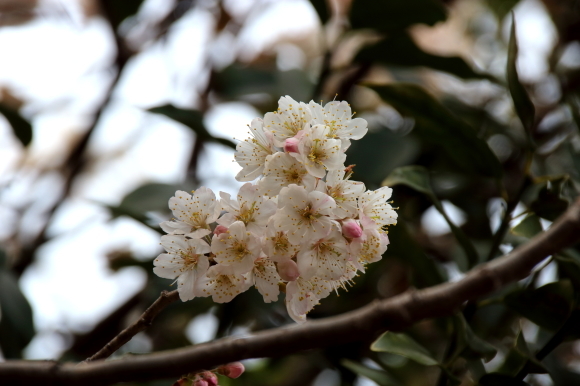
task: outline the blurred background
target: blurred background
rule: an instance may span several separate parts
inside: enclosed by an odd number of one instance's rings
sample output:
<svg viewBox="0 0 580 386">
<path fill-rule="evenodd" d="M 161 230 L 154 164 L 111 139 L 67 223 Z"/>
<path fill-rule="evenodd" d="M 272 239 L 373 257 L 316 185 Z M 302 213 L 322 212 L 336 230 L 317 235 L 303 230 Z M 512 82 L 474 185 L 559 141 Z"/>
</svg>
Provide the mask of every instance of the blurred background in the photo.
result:
<svg viewBox="0 0 580 386">
<path fill-rule="evenodd" d="M 277 108 L 278 97 L 286 95 L 302 101 L 348 100 L 359 116 L 369 121 L 369 134 L 347 150 L 347 164 L 356 164 L 354 179 L 363 181 L 369 190 L 379 188 L 384 180 L 395 186 L 393 198 L 400 215 L 398 225 L 390 229 L 391 244 L 382 262 L 372 264 L 349 291 L 328 297 L 308 317 L 317 318 L 346 312 L 376 299 L 458 278 L 474 264 L 507 252 L 553 221 L 577 193 L 580 161 L 580 93 L 580 2 L 576 0 L 409 0 L 403 1 L 341 0 L 0 0 L 0 261 L 0 358 L 81 360 L 91 355 L 144 311 L 171 283 L 152 274 L 152 261 L 161 251 L 158 223 L 170 217 L 167 202 L 177 189 L 190 190 L 202 186 L 235 194 L 240 185 L 234 178 L 240 168 L 232 161 L 236 140 L 246 138 L 249 121 Z M 157 318 L 153 326 L 126 345 L 116 356 L 168 349 L 292 323 L 286 313 L 282 295 L 277 303 L 265 305 L 256 291 L 251 290 L 220 306 L 205 298 L 171 305 Z M 248 373 L 231 385 L 375 385 L 352 366 L 355 362 L 369 369 L 387 369 L 391 384 L 436 385 L 439 369 L 419 366 L 401 357 L 369 353 L 367 341 L 283 358 L 247 361 Z M 485 369 L 499 368 L 520 328 L 531 346 L 541 341 L 545 330 L 505 304 L 491 304 L 483 312 L 473 311 L 472 328 L 501 351 Z M 517 23 L 519 78 L 536 106 L 536 121 L 524 131 L 506 87 L 506 66 L 512 10 Z M 571 249 L 567 264 L 551 259 L 526 286 L 537 287 L 566 277 L 575 287 L 580 280 L 580 257 Z M 445 343 L 451 334 L 446 320 L 422 321 L 410 332 L 438 356 L 445 355 Z M 556 352 L 550 366 L 576 380 L 580 371 L 580 346 L 571 342 Z M 434 198 L 404 183 L 392 173 L 407 165 L 420 165 L 428 169 Z M 505 238 L 495 239 L 506 206 L 515 211 Z M 564 383 L 547 374 L 530 377 L 530 383 L 545 385 Z M 468 385 L 476 372 L 465 363 L 456 371 Z M 442 213 L 460 230 L 475 253 L 471 254 L 445 219 Z M 369 85 L 391 85 L 383 90 Z"/>
</svg>

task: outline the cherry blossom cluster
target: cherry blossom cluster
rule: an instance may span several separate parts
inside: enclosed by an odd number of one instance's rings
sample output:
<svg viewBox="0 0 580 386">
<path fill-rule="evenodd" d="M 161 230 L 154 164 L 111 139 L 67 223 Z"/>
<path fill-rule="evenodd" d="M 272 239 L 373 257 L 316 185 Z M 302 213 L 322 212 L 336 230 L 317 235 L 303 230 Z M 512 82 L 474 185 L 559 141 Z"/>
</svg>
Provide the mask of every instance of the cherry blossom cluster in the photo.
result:
<svg viewBox="0 0 580 386">
<path fill-rule="evenodd" d="M 175 218 L 159 225 L 167 233 L 160 241 L 166 252 L 154 260 L 154 271 L 158 276 L 176 280 L 182 301 L 209 296 L 217 303 L 228 302 L 254 285 L 267 303 L 277 301 L 281 288 L 285 289 L 288 314 L 297 322 L 306 321 L 306 315 L 320 300 L 347 284 L 370 263 L 380 260 L 388 245 L 387 227 L 396 223 L 397 215 L 389 203 L 392 189 L 385 187 L 371 191 L 361 182 L 351 180 L 352 167 L 345 167 L 346 152 L 352 141 L 362 138 L 367 133 L 367 121 L 354 117 L 347 102 L 332 101 L 323 106 L 313 102 L 307 104 L 285 97 L 280 98 L 278 111 L 265 114 L 264 119 L 255 118 L 249 127 L 251 136 L 236 145 L 235 161 L 243 168 L 235 178 L 245 183 L 235 198 L 221 191 L 219 201 L 213 191 L 203 186 L 192 193 L 179 191 L 168 201 Z"/>
</svg>

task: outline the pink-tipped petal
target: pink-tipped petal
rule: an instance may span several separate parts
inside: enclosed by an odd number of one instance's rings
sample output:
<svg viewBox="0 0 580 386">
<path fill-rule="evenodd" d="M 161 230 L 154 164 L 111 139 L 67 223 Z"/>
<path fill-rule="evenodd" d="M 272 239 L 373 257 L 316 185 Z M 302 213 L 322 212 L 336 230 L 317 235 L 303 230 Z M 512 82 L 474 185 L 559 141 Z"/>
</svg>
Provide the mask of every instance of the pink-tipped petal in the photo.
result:
<svg viewBox="0 0 580 386">
<path fill-rule="evenodd" d="M 362 236 L 363 232 L 363 231 L 361 227 L 357 221 L 353 219 L 348 219 L 342 222 L 342 233 L 345 237 L 350 238 L 358 238 Z"/>
<path fill-rule="evenodd" d="M 298 267 L 296 263 L 292 260 L 286 260 L 278 263 L 277 268 L 278 266 L 278 272 L 281 278 L 286 281 L 293 281 L 297 279 L 300 275 Z"/>
</svg>

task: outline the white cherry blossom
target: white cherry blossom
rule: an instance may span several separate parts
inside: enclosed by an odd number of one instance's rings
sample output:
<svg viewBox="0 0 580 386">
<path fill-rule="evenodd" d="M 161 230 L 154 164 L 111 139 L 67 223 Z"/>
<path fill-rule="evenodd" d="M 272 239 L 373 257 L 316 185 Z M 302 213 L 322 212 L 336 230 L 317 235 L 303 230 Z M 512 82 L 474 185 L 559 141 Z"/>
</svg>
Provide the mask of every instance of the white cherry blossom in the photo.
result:
<svg viewBox="0 0 580 386">
<path fill-rule="evenodd" d="M 351 260 L 355 267 L 362 272 L 365 272 L 366 265 L 380 260 L 387 249 L 389 243 L 389 239 L 386 233 L 375 228 L 367 228 L 363 230 L 363 235 L 359 238 L 353 239 L 349 245 L 351 257 Z"/>
<path fill-rule="evenodd" d="M 239 274 L 243 274 L 252 270 L 254 264 L 254 260 L 260 256 L 261 246 L 258 238 L 248 231 L 242 221 L 236 221 L 229 227 L 227 232 L 218 235 L 214 235 L 211 245 L 211 252 L 215 254 L 214 260 L 219 264 L 230 268 L 232 273 Z"/>
<path fill-rule="evenodd" d="M 282 262 L 290 259 L 295 256 L 299 249 L 299 246 L 290 242 L 288 238 L 287 231 L 277 229 L 274 225 L 274 218 L 271 218 L 268 224 L 262 246 L 263 252 L 272 260 L 276 262 Z"/>
<path fill-rule="evenodd" d="M 300 277 L 297 280 L 289 282 L 286 287 L 286 301 L 287 310 L 291 318 L 297 322 L 302 323 L 306 321 L 306 314 L 312 310 L 315 305 L 319 304 L 319 300 L 328 296 L 331 292 L 333 288 L 328 282 L 317 278 L 314 278 L 307 280 Z"/>
<path fill-rule="evenodd" d="M 160 254 L 154 261 L 154 273 L 162 278 L 173 279 L 177 278 L 179 296 L 182 301 L 190 300 L 200 295 L 197 287 L 199 279 L 205 274 L 209 267 L 208 257 L 204 255 L 210 252 L 210 246 L 204 241 L 200 239 L 188 239 L 181 235 L 165 235 L 161 237 L 161 244 L 168 253 Z"/>
<path fill-rule="evenodd" d="M 359 199 L 359 214 L 361 219 L 370 219 L 379 227 L 396 224 L 398 215 L 391 206 L 388 200 L 391 196 L 392 192 L 391 188 L 385 186 L 374 191 L 367 191 L 362 194 Z"/>
<path fill-rule="evenodd" d="M 357 181 L 352 181 L 347 178 L 345 179 L 345 169 L 337 169 L 328 172 L 326 180 L 326 193 L 332 197 L 336 202 L 337 206 L 334 212 L 338 218 L 355 217 L 357 214 L 357 199 L 365 192 L 365 187 L 364 183 Z"/>
<path fill-rule="evenodd" d="M 164 231 L 170 234 L 184 234 L 193 238 L 201 238 L 211 233 L 209 225 L 217 220 L 220 211 L 220 207 L 216 205 L 216 199 L 215 195 L 211 189 L 205 187 L 201 187 L 191 194 L 183 191 L 177 191 L 175 196 L 169 199 L 169 206 L 177 220 L 161 222 L 160 226 Z"/>
<path fill-rule="evenodd" d="M 283 147 L 285 139 L 293 137 L 308 124 L 313 117 L 307 104 L 296 101 L 288 96 L 279 98 L 279 107 L 276 112 L 266 113 L 264 117 L 264 123 L 265 129 L 273 133 L 276 146 Z"/>
<path fill-rule="evenodd" d="M 239 142 L 236 146 L 236 151 L 234 155 L 234 160 L 243 168 L 236 176 L 236 180 L 241 181 L 251 181 L 260 176 L 264 168 L 267 157 L 276 152 L 273 142 L 273 138 L 270 132 L 264 131 L 262 119 L 255 118 L 251 123 L 250 128 L 251 137 Z"/>
<path fill-rule="evenodd" d="M 333 226 L 329 235 L 321 239 L 302 244 L 301 249 L 297 256 L 297 263 L 301 276 L 305 279 L 309 279 L 315 276 L 324 280 L 337 280 L 346 274 L 349 257 L 349 252 L 346 241 L 337 227 Z"/>
<path fill-rule="evenodd" d="M 276 267 L 273 261 L 264 257 L 259 257 L 254 263 L 254 267 L 252 271 L 252 279 L 255 286 L 264 298 L 264 302 L 269 303 L 277 300 L 280 291 L 278 285 L 281 279 L 276 269 Z"/>
<path fill-rule="evenodd" d="M 249 273 L 245 274 L 237 274 L 233 273 L 226 267 L 218 264 L 209 268 L 204 278 L 200 281 L 199 286 L 200 296 L 212 296 L 212 300 L 217 303 L 225 303 L 230 301 L 239 294 L 249 289 L 252 285 L 252 284 L 249 278 Z"/>
<path fill-rule="evenodd" d="M 305 167 L 308 172 L 315 177 L 322 178 L 326 176 L 326 169 L 331 170 L 344 168 L 344 164 L 346 156 L 341 147 L 341 141 L 338 139 L 329 138 L 329 128 L 324 125 L 317 125 L 310 127 L 306 127 L 298 145 L 299 153 L 289 153 L 298 159 Z"/>
<path fill-rule="evenodd" d="M 247 183 L 241 187 L 237 196 L 237 200 L 232 200 L 229 194 L 224 192 L 220 192 L 221 200 L 221 208 L 228 212 L 216 221 L 219 224 L 228 227 L 236 221 L 242 221 L 248 230 L 258 235 L 262 234 L 270 217 L 274 215 L 276 211 L 276 203 L 260 194 L 258 186 Z"/>
<path fill-rule="evenodd" d="M 357 140 L 362 138 L 367 132 L 367 121 L 361 118 L 352 118 L 353 115 L 349 104 L 345 101 L 332 101 L 327 103 L 324 107 L 320 104 L 311 101 L 308 106 L 310 107 L 312 114 L 312 124 L 323 124 L 329 128 L 328 135 L 331 138 L 336 138 L 341 139 L 343 152 L 349 147 L 351 139 Z"/>
<path fill-rule="evenodd" d="M 317 240 L 329 234 L 332 228 L 332 221 L 330 217 L 336 205 L 333 199 L 326 194 L 317 191 L 307 192 L 304 187 L 293 184 L 282 189 L 279 195 L 278 205 L 279 209 L 274 217 L 274 221 L 275 227 L 279 230 L 288 232 L 288 238 L 291 243 L 296 244 L 315 239 Z"/>
<path fill-rule="evenodd" d="M 303 164 L 299 162 L 293 157 L 286 153 L 278 152 L 269 159 L 264 170 L 264 177 L 259 181 L 260 190 L 265 194 L 271 197 L 278 195 L 282 188 L 294 184 L 303 186 L 312 191 L 317 179 L 307 171 Z"/>
</svg>

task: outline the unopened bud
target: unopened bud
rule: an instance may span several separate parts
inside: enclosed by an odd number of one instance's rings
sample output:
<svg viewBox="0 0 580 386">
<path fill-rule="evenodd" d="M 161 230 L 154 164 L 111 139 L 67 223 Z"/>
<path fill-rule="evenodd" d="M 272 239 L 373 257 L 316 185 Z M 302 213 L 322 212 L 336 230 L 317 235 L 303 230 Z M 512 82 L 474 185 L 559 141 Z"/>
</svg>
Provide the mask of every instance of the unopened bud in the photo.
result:
<svg viewBox="0 0 580 386">
<path fill-rule="evenodd" d="M 208 382 L 205 380 L 201 379 L 197 379 L 193 384 L 193 386 L 209 386 Z"/>
<path fill-rule="evenodd" d="M 363 232 L 361 227 L 357 221 L 353 219 L 348 219 L 342 222 L 342 233 L 345 237 L 350 238 L 357 238 L 361 236 L 362 236 Z"/>
<path fill-rule="evenodd" d="M 295 281 L 300 275 L 298 267 L 296 263 L 293 260 L 289 259 L 282 262 L 277 263 L 278 272 L 281 278 L 286 281 Z"/>
<path fill-rule="evenodd" d="M 218 379 L 216 375 L 213 372 L 209 371 L 205 371 L 197 375 L 206 382 L 208 386 L 218 386 Z"/>
<path fill-rule="evenodd" d="M 287 138 L 284 143 L 284 151 L 290 153 L 299 153 L 298 145 L 299 141 L 300 140 L 295 137 L 291 137 L 293 138 Z"/>
<path fill-rule="evenodd" d="M 222 225 L 217 225 L 213 233 L 217 236 L 228 231 L 228 228 Z"/>
<path fill-rule="evenodd" d="M 242 363 L 238 362 L 234 362 L 218 367 L 217 372 L 220 374 L 233 379 L 238 378 L 245 370 L 244 366 Z"/>
</svg>

